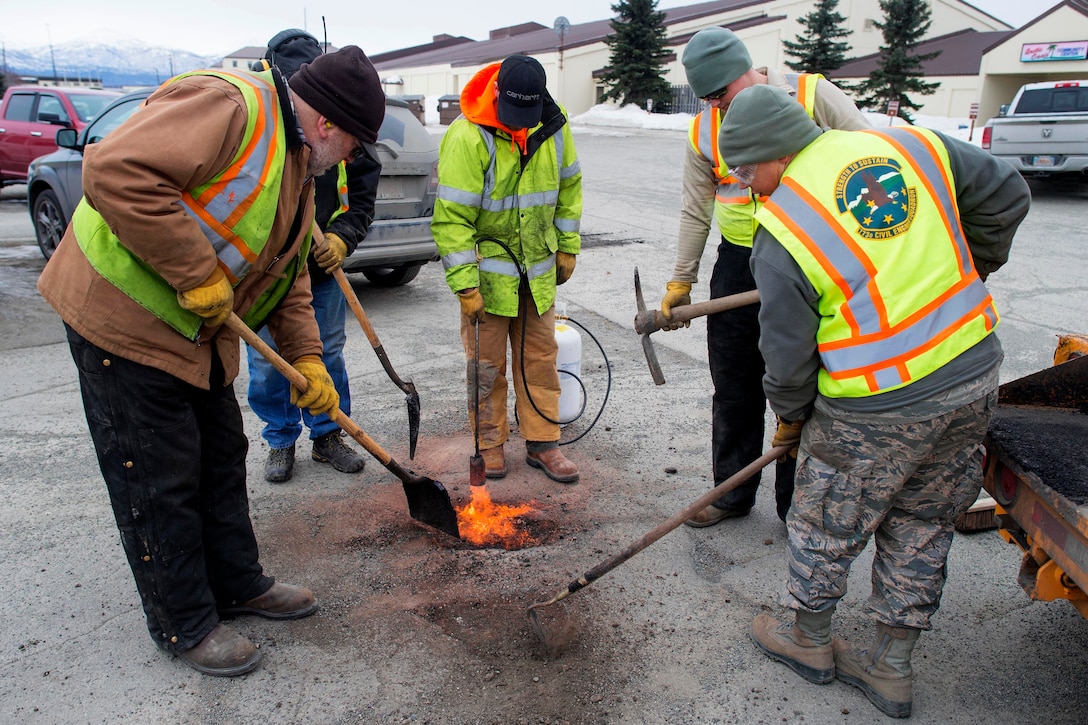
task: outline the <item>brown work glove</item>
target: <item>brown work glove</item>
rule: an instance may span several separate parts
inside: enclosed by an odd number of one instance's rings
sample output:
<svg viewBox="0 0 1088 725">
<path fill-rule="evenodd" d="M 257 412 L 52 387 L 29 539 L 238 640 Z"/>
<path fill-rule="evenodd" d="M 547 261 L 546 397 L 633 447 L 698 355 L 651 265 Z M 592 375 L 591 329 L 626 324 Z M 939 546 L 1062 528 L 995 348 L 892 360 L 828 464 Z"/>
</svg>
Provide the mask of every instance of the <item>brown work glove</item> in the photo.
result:
<svg viewBox="0 0 1088 725">
<path fill-rule="evenodd" d="M 347 245 L 339 235 L 330 232 L 324 235 L 325 244 L 313 250 L 314 257 L 318 264 L 325 272 L 330 274 L 341 267 L 343 262 L 347 255 Z"/>
<path fill-rule="evenodd" d="M 663 315 L 666 319 L 671 319 L 671 311 L 673 306 L 683 306 L 691 304 L 690 292 L 692 287 L 691 283 L 673 280 L 667 283 L 665 296 L 661 299 L 660 308 Z M 665 330 L 675 330 L 681 327 L 690 327 L 690 321 L 672 323 L 661 328 Z"/>
<path fill-rule="evenodd" d="M 293 367 L 306 378 L 308 385 L 306 392 L 301 392 L 292 385 L 291 390 L 291 403 L 301 408 L 306 407 L 314 417 L 324 412 L 331 419 L 335 421 L 339 405 L 339 397 L 332 380 L 320 356 L 316 355 L 304 355 L 293 363 Z"/>
<path fill-rule="evenodd" d="M 777 447 L 783 445 L 790 445 L 791 447 L 787 452 L 777 459 L 784 463 L 788 457 L 796 458 L 798 454 L 798 445 L 801 438 L 802 429 L 805 422 L 804 418 L 797 421 L 788 421 L 779 416 L 777 416 L 778 425 L 772 441 L 772 447 Z"/>
<path fill-rule="evenodd" d="M 575 269 L 576 263 L 576 255 L 561 251 L 556 253 L 556 284 L 561 285 L 570 279 Z"/>
<path fill-rule="evenodd" d="M 484 309 L 484 301 L 478 288 L 468 288 L 457 292 L 462 314 L 468 317 L 470 321 L 474 322 L 478 321 L 483 323 Z"/>
<path fill-rule="evenodd" d="M 205 319 L 205 324 L 214 327 L 222 325 L 226 320 L 233 308 L 234 295 L 232 287 L 222 269 L 216 266 L 212 274 L 198 287 L 184 291 L 177 291 L 178 302 L 181 307 L 194 313 Z"/>
</svg>

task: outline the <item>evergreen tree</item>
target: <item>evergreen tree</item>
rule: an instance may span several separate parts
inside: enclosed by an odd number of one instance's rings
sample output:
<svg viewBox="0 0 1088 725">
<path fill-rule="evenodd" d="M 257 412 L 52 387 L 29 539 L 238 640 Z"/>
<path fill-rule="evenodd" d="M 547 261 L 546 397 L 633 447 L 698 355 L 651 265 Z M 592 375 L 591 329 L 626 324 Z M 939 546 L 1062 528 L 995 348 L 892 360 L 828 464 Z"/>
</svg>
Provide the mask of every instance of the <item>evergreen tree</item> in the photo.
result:
<svg viewBox="0 0 1088 725">
<path fill-rule="evenodd" d="M 613 33 L 604 39 L 611 51 L 609 65 L 602 78 L 606 91 L 603 97 L 625 103 L 633 103 L 645 109 L 647 99 L 652 100 L 654 112 L 668 112 L 672 99 L 671 87 L 663 77 L 664 62 L 669 53 L 666 48 L 665 13 L 656 10 L 658 0 L 621 0 L 610 7 L 618 15 L 610 23 Z"/>
<path fill-rule="evenodd" d="M 838 0 L 818 0 L 815 9 L 808 15 L 798 18 L 798 22 L 806 29 L 796 37 L 796 42 L 784 40 L 783 45 L 786 54 L 799 60 L 785 62 L 790 69 L 799 72 L 820 73 L 830 78 L 832 73 L 846 63 L 846 53 L 850 47 L 848 43 L 839 41 L 854 32 L 843 28 L 845 18 L 837 12 Z"/>
<path fill-rule="evenodd" d="M 880 0 L 880 6 L 884 13 L 883 22 L 874 23 L 882 32 L 884 43 L 880 48 L 880 57 L 878 66 L 867 80 L 857 85 L 855 91 L 862 96 L 858 105 L 877 111 L 886 110 L 889 100 L 899 100 L 899 116 L 910 121 L 910 110 L 920 108 L 907 94 L 931 95 L 940 83 L 928 83 L 923 80 L 922 63 L 937 57 L 941 51 L 925 54 L 913 54 L 932 24 L 930 7 L 926 0 Z"/>
</svg>

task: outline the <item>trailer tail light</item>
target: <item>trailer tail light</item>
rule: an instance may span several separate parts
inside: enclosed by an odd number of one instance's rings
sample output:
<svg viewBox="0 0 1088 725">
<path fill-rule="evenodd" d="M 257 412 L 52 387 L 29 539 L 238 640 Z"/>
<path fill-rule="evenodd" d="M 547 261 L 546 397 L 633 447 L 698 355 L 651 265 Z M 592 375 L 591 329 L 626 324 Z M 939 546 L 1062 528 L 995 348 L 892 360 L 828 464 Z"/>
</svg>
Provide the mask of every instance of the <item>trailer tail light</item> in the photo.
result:
<svg viewBox="0 0 1088 725">
<path fill-rule="evenodd" d="M 991 146 L 992 130 L 993 130 L 991 126 L 985 126 L 983 130 L 981 142 L 981 148 L 985 150 L 989 150 Z"/>
</svg>

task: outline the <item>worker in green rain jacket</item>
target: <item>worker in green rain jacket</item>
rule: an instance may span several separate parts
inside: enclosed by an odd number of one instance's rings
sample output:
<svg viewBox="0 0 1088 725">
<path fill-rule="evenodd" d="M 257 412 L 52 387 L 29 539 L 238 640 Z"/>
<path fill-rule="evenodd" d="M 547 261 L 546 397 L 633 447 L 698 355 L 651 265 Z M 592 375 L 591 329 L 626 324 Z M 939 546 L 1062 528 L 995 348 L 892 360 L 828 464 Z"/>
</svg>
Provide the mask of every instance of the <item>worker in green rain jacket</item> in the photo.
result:
<svg viewBox="0 0 1088 725">
<path fill-rule="evenodd" d="M 580 249 L 581 173 L 566 113 L 547 93 L 545 71 L 534 58 L 517 55 L 482 69 L 465 86 L 460 101 L 462 116 L 453 122 L 442 140 L 438 171 L 439 193 L 431 225 L 450 289 L 458 295 L 461 307 L 461 333 L 468 361 L 468 380 L 475 379 L 476 326 L 479 334 L 479 409 L 469 385 L 469 419 L 479 438 L 487 478 L 501 478 L 507 474 L 503 446 L 510 433 L 507 418 L 506 343 L 510 341 L 518 420 L 527 447 L 526 463 L 561 483 L 578 481 L 578 469 L 559 449 L 560 426 L 558 420 L 560 386 L 556 364 L 557 347 L 554 330 L 555 287 L 571 278 Z"/>
</svg>

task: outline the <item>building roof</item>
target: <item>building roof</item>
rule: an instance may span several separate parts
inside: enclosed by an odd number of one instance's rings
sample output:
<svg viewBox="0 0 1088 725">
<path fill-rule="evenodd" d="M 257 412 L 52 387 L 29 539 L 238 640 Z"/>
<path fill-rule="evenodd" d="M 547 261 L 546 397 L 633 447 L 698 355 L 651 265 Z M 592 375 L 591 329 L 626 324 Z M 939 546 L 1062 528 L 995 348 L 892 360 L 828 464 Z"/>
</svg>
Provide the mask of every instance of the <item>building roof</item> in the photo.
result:
<svg viewBox="0 0 1088 725">
<path fill-rule="evenodd" d="M 922 63 L 922 70 L 925 76 L 975 76 L 979 74 L 982 54 L 990 47 L 999 44 L 1016 31 L 998 31 L 980 32 L 973 29 L 966 29 L 934 38 L 919 44 L 914 51 L 915 56 L 940 51 L 937 57 Z M 854 59 L 835 71 L 834 76 L 838 78 L 850 78 L 867 77 L 877 69 L 879 60 L 882 54 L 879 52 Z"/>
<path fill-rule="evenodd" d="M 499 61 L 513 54 L 535 54 L 559 51 L 560 38 L 556 30 L 533 23 L 527 23 L 519 26 L 492 31 L 488 40 L 463 42 L 438 46 L 434 43 L 417 47 L 419 52 L 396 51 L 371 57 L 377 69 L 383 71 L 430 65 L 476 66 Z M 666 26 L 736 9 L 764 4 L 769 0 L 713 0 L 706 2 L 664 10 Z M 563 36 L 562 47 L 566 49 L 598 43 L 613 34 L 611 18 L 570 26 Z M 730 25 L 734 29 L 756 25 L 771 20 L 765 15 Z M 675 46 L 685 44 L 692 34 L 668 38 L 668 45 Z"/>
</svg>

